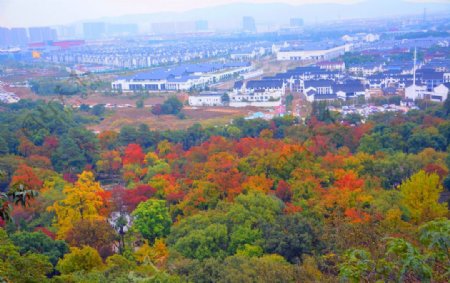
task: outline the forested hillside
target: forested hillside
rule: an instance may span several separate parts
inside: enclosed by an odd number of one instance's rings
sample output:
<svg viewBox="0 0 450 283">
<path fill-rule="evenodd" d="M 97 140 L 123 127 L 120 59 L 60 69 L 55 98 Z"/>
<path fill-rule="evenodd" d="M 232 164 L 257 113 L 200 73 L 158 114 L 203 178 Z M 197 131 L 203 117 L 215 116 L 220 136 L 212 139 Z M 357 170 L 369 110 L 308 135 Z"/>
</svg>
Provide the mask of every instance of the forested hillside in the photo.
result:
<svg viewBox="0 0 450 283">
<path fill-rule="evenodd" d="M 290 116 L 269 121 L 236 119 L 230 126 L 205 128 L 197 125 L 183 131 L 153 131 L 145 125 L 95 134 L 84 127 L 97 117 L 56 103 L 22 101 L 16 104 L 0 106 L 0 274 L 0 281 L 13 282 L 345 282 L 448 282 L 450 275 L 450 223 L 448 219 L 450 119 L 450 103 L 421 110 L 373 115 L 368 121 L 342 119 L 319 104 L 314 105 L 313 116 L 303 124 Z"/>
</svg>

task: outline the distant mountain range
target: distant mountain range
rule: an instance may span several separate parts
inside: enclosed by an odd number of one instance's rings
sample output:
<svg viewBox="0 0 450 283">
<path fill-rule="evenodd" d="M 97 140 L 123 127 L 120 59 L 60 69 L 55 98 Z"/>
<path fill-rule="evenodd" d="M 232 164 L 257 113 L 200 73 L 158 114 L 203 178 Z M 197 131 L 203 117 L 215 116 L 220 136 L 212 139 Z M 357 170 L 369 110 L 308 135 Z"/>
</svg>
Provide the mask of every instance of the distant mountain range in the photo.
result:
<svg viewBox="0 0 450 283">
<path fill-rule="evenodd" d="M 257 25 L 287 25 L 290 18 L 303 18 L 306 23 L 311 23 L 331 20 L 361 18 L 390 17 L 411 14 L 422 14 L 425 8 L 428 13 L 440 12 L 450 13 L 450 0 L 446 3 L 414 2 L 410 2 L 403 0 L 367 0 L 353 4 L 312 4 L 294 5 L 279 3 L 237 3 L 197 9 L 179 13 L 171 12 L 164 13 L 144 14 L 126 15 L 118 17 L 104 18 L 98 20 L 114 23 L 129 23 L 148 24 L 158 22 L 173 22 L 202 20 L 206 20 L 210 23 L 210 27 L 221 29 L 226 27 L 233 28 L 239 27 L 243 16 L 250 16 L 254 17 Z"/>
</svg>

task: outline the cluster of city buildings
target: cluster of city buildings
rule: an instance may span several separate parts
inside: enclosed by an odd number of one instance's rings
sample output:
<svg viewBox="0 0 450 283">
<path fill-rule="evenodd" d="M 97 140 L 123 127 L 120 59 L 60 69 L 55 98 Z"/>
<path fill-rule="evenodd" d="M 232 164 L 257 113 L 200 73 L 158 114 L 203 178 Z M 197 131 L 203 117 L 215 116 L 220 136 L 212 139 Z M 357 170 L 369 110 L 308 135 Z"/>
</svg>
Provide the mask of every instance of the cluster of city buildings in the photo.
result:
<svg viewBox="0 0 450 283">
<path fill-rule="evenodd" d="M 303 51 L 299 51 L 295 56 L 281 48 L 276 51 L 278 59 L 294 61 L 299 60 L 314 64 L 306 67 L 298 67 L 276 75 L 275 78 L 282 79 L 290 90 L 303 93 L 308 101 L 345 100 L 361 97 L 367 98 L 377 96 L 404 96 L 405 100 L 427 99 L 438 102 L 446 101 L 450 86 L 450 49 L 447 48 L 450 38 L 433 38 L 431 39 L 395 40 L 395 44 L 390 40 L 391 45 L 389 49 L 382 41 L 376 41 L 362 49 L 360 47 L 352 52 L 352 56 L 355 60 L 347 64 L 340 58 L 334 58 L 339 54 L 326 56 L 324 50 L 320 56 L 316 56 L 321 52 L 319 49 L 313 50 L 314 56 L 309 56 Z M 413 55 L 416 48 L 422 55 L 421 60 L 413 60 Z M 441 47 L 435 52 L 430 51 L 432 46 Z"/>
<path fill-rule="evenodd" d="M 291 92 L 302 93 L 308 102 L 321 101 L 344 101 L 361 98 L 362 101 L 372 97 L 387 96 L 402 96 L 404 105 L 412 105 L 409 102 L 419 99 L 428 99 L 432 101 L 441 102 L 446 101 L 450 88 L 450 58 L 450 50 L 442 48 L 435 52 L 431 52 L 427 45 L 419 49 L 423 57 L 419 62 L 414 62 L 413 58 L 414 50 L 410 41 L 399 41 L 389 49 L 381 48 L 378 39 L 373 41 L 375 48 L 353 51 L 352 56 L 362 58 L 361 62 L 353 62 L 346 64 L 342 55 L 348 51 L 348 45 L 344 44 L 340 47 L 311 49 L 312 55 L 306 55 L 305 50 L 301 51 L 295 56 L 287 56 L 285 60 L 308 62 L 308 66 L 293 68 L 269 77 L 264 77 L 258 72 L 262 79 L 254 80 L 250 77 L 243 77 L 243 80 L 235 82 L 233 89 L 226 93 L 206 92 L 190 95 L 189 102 L 191 106 L 216 106 L 225 105 L 233 107 L 255 106 L 260 107 L 278 107 L 283 104 L 286 93 Z M 283 59 L 280 54 L 284 52 L 286 43 L 278 49 L 275 45 L 274 52 L 278 59 Z M 382 110 L 373 108 L 367 107 L 361 110 L 365 113 L 374 113 Z M 434 47 L 439 42 L 446 42 L 442 39 L 432 41 Z M 382 111 L 398 110 L 388 107 Z M 335 54 L 335 48 L 339 51 Z M 405 43 L 404 47 L 401 42 Z"/>
<path fill-rule="evenodd" d="M 105 66 L 115 69 L 136 69 L 178 64 L 182 64 L 190 61 L 199 60 L 204 60 L 218 58 L 231 58 L 237 61 L 247 61 L 262 56 L 266 53 L 266 49 L 257 44 L 225 42 L 219 42 L 211 40 L 204 40 L 186 41 L 180 40 L 176 42 L 138 44 L 125 41 L 115 41 L 114 43 L 97 45 L 90 44 L 69 49 L 60 49 L 47 52 L 43 54 L 43 58 L 50 62 L 67 65 L 84 64 L 93 64 Z"/>
<path fill-rule="evenodd" d="M 30 43 L 33 43 L 57 40 L 57 34 L 56 30 L 49 27 L 40 27 L 20 28 L 12 28 L 0 27 L 0 47 L 6 47 L 15 46 L 13 47 L 22 46 L 26 46 Z"/>
</svg>

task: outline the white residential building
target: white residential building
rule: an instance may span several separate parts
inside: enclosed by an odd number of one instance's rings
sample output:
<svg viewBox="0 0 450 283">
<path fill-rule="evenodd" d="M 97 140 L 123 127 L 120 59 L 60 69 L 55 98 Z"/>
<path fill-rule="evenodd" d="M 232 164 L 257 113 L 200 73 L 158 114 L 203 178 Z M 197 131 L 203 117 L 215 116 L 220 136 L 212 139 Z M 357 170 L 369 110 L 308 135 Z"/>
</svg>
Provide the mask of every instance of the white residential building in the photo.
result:
<svg viewBox="0 0 450 283">
<path fill-rule="evenodd" d="M 120 78 L 111 83 L 113 91 L 121 91 L 125 92 L 142 91 L 152 92 L 157 91 L 187 91 L 193 89 L 201 89 L 210 84 L 240 76 L 245 73 L 253 70 L 251 64 L 243 62 L 232 62 L 223 64 L 218 63 L 191 65 L 184 65 L 172 68 L 164 69 L 162 68 L 148 72 L 139 73 L 132 76 Z"/>
<path fill-rule="evenodd" d="M 206 92 L 198 94 L 190 95 L 188 100 L 190 106 L 198 107 L 207 106 L 222 106 L 223 102 L 222 98 L 224 94 L 225 93 L 211 92 Z"/>
<path fill-rule="evenodd" d="M 274 89 L 243 90 L 235 89 L 229 95 L 230 101 L 229 106 L 234 107 L 244 107 L 248 106 L 265 107 L 276 107 L 281 105 L 284 94 L 284 90 Z"/>
<path fill-rule="evenodd" d="M 446 100 L 447 100 L 449 92 L 450 92 L 450 83 L 443 83 L 445 84 L 440 84 L 440 85 L 434 88 L 434 91 L 430 98 L 432 101 L 443 102 Z"/>
<path fill-rule="evenodd" d="M 405 97 L 406 99 L 410 99 L 414 101 L 418 99 L 424 99 L 428 93 L 427 90 L 427 86 L 425 85 L 417 84 L 413 84 L 405 88 Z"/>
<path fill-rule="evenodd" d="M 350 51 L 352 45 L 348 44 L 339 46 L 328 49 L 321 49 L 313 50 L 315 49 L 303 50 L 298 50 L 290 48 L 281 48 L 277 53 L 277 60 L 282 61 L 308 60 L 318 60 L 316 61 L 329 60 L 338 57 L 342 55 L 346 52 Z"/>
</svg>

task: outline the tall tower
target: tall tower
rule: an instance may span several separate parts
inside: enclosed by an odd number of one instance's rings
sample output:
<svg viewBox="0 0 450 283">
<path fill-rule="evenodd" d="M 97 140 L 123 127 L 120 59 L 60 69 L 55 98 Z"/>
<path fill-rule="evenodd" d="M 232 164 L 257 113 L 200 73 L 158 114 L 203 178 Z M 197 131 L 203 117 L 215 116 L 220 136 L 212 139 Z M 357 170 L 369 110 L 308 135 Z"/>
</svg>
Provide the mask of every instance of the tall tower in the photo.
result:
<svg viewBox="0 0 450 283">
<path fill-rule="evenodd" d="M 249 16 L 244 16 L 242 20 L 242 25 L 243 31 L 248 32 L 256 32 L 256 26 L 254 18 Z"/>
</svg>

